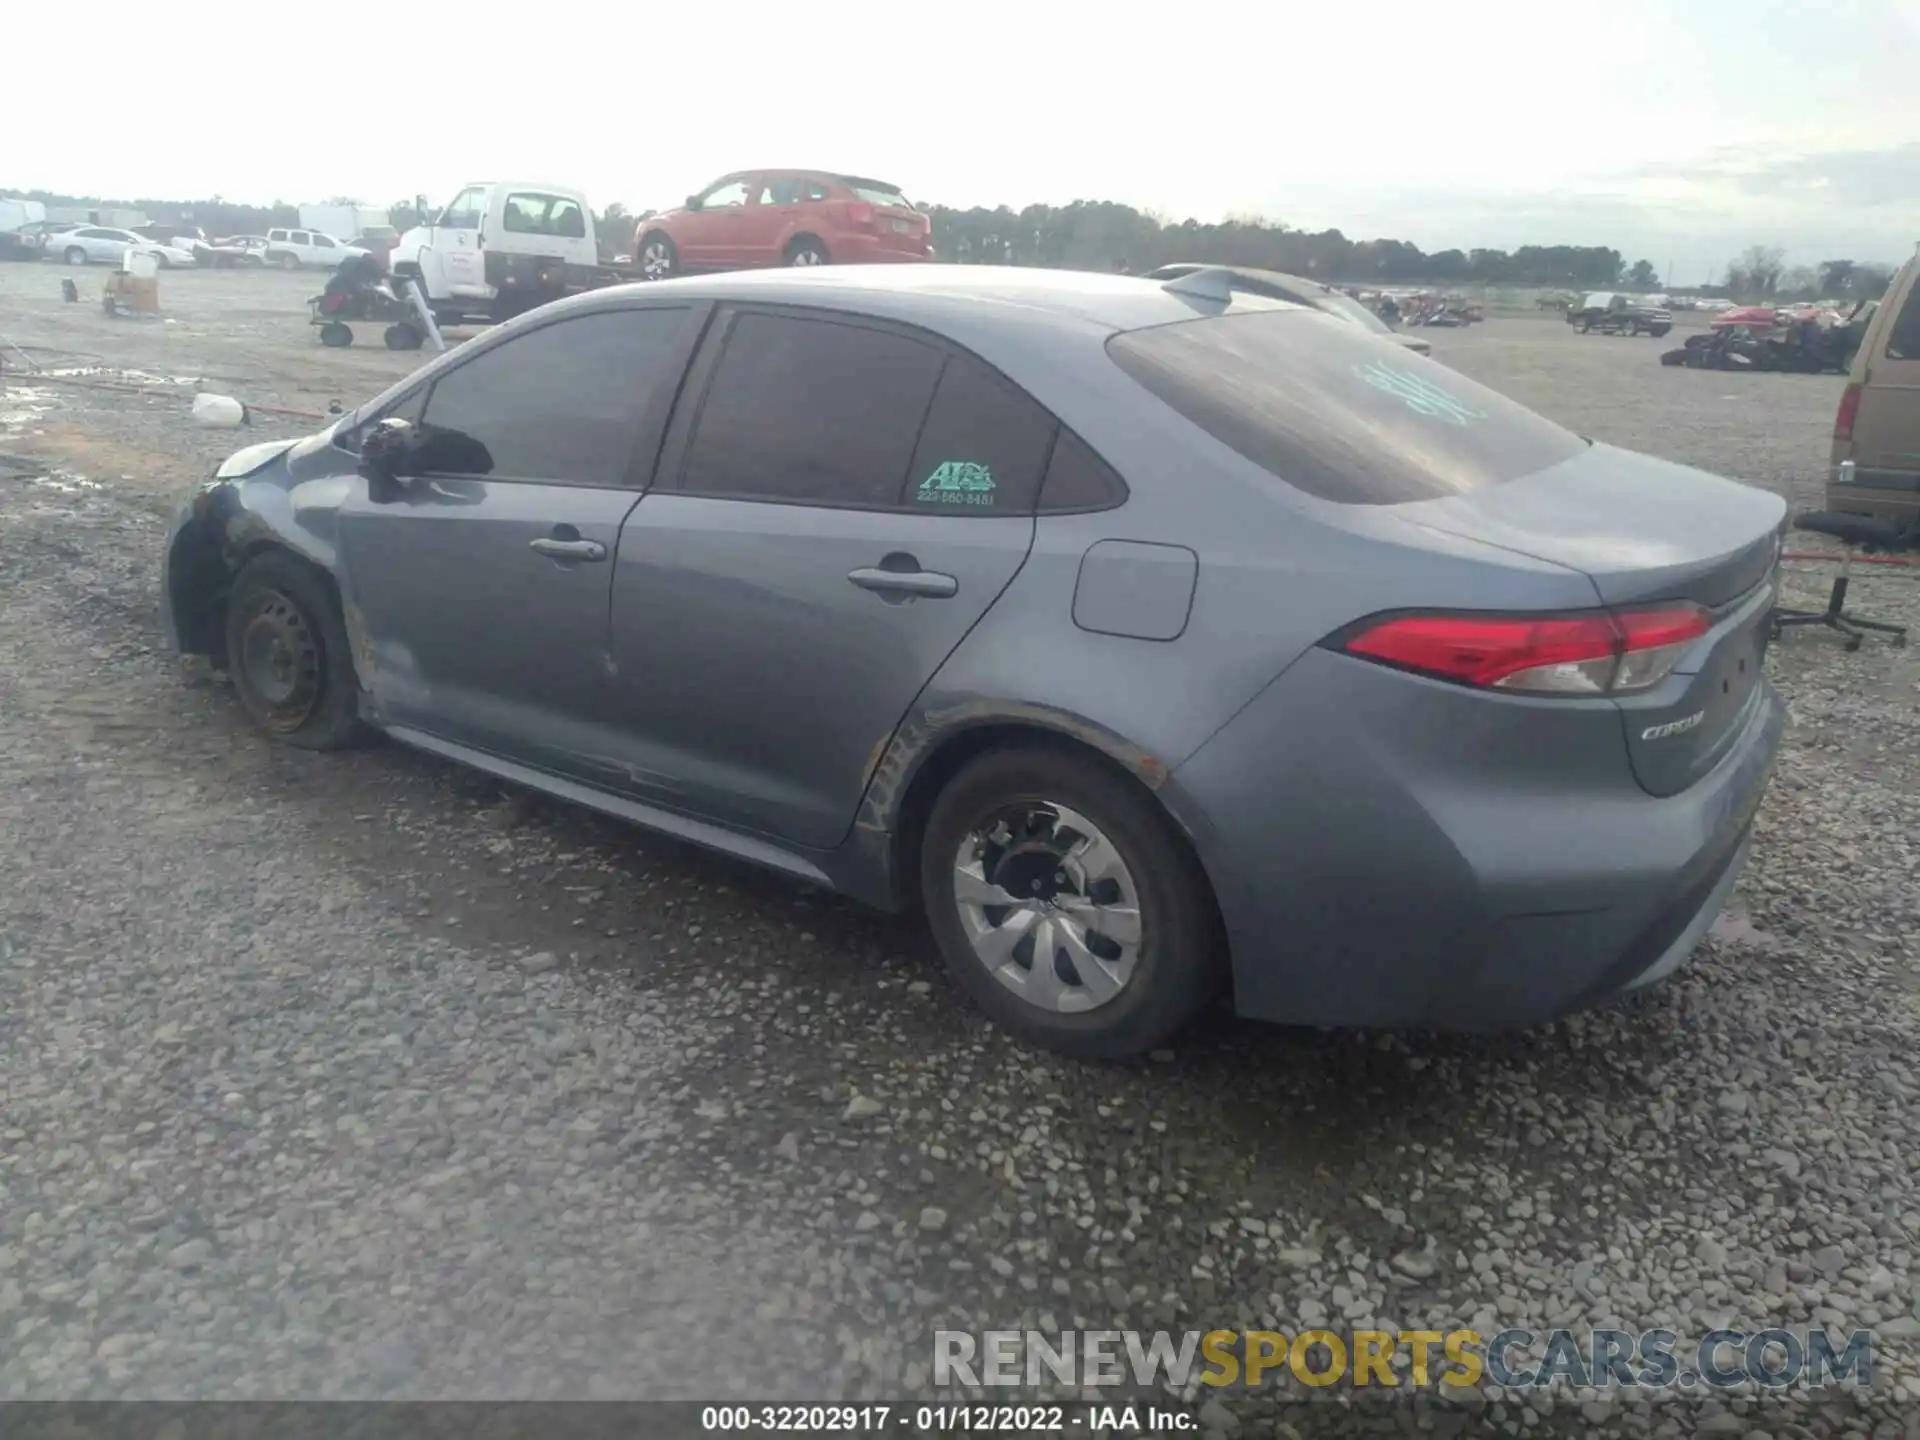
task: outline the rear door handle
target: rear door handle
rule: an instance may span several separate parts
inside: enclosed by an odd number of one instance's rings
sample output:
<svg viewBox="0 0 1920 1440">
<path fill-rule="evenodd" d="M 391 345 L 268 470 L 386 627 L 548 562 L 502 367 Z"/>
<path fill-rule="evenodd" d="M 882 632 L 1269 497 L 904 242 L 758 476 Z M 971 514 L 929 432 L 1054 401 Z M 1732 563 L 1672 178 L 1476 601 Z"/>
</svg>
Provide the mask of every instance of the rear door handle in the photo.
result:
<svg viewBox="0 0 1920 1440">
<path fill-rule="evenodd" d="M 957 594 L 958 582 L 954 576 L 923 570 L 897 570 L 882 568 L 860 568 L 849 572 L 847 579 L 857 587 L 888 597 L 950 598 Z"/>
<path fill-rule="evenodd" d="M 550 558 L 583 561 L 604 561 L 607 554 L 606 546 L 597 541 L 582 539 L 559 539 L 542 537 L 529 541 L 529 548 Z"/>
</svg>

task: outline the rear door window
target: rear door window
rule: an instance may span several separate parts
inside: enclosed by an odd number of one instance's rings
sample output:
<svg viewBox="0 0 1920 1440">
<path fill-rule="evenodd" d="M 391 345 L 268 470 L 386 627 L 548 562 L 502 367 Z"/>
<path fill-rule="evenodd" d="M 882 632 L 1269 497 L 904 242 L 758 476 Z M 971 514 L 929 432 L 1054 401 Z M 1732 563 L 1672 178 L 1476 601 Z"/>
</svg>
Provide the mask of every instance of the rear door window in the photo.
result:
<svg viewBox="0 0 1920 1440">
<path fill-rule="evenodd" d="M 947 360 L 925 422 L 901 499 L 905 509 L 955 515 L 1029 514 L 1033 511 L 1058 426 L 1051 415 L 1029 396 L 971 355 L 956 354 Z"/>
<path fill-rule="evenodd" d="M 1394 504 L 1470 492 L 1530 475 L 1582 453 L 1587 442 L 1515 402 L 1454 372 L 1339 320 L 1312 312 L 1271 310 L 1188 321 L 1122 333 L 1108 340 L 1108 353 L 1131 378 L 1209 434 L 1296 489 L 1321 499 L 1350 504 Z"/>
<path fill-rule="evenodd" d="M 681 483 L 684 491 L 718 497 L 848 508 L 892 508 L 898 504 L 946 356 L 939 349 L 894 332 L 851 323 L 745 311 L 734 316 L 704 398 L 688 448 Z"/>
</svg>

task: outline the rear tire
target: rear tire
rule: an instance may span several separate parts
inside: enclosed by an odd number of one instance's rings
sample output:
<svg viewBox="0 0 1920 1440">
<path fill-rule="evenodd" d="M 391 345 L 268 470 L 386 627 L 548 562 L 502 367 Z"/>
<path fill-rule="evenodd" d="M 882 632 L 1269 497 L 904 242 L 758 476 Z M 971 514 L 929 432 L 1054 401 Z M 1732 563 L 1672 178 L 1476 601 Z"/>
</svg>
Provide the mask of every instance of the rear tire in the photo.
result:
<svg viewBox="0 0 1920 1440">
<path fill-rule="evenodd" d="M 358 717 L 359 688 L 339 604 L 324 574 L 288 552 L 275 549 L 260 552 L 242 566 L 229 595 L 226 622 L 227 661 L 234 687 L 254 724 L 276 743 L 312 750 L 339 750 L 364 739 L 368 731 Z"/>
<path fill-rule="evenodd" d="M 816 266 L 830 263 L 827 250 L 823 242 L 812 236 L 801 236 L 792 241 L 786 250 L 785 263 L 789 266 Z"/>
<path fill-rule="evenodd" d="M 69 246 L 64 253 L 64 259 L 67 264 L 73 266 L 84 266 L 90 263 L 88 253 L 80 246 Z"/>
<path fill-rule="evenodd" d="M 1152 799 L 1137 784 L 1083 755 L 1039 743 L 991 751 L 968 764 L 948 782 L 933 807 L 921 839 L 920 884 L 928 922 L 951 973 L 994 1022 L 1034 1044 L 1082 1059 L 1120 1059 L 1143 1054 L 1188 1023 L 1217 991 L 1222 950 L 1212 896 L 1197 860 Z"/>
<path fill-rule="evenodd" d="M 679 272 L 680 264 L 676 247 L 671 239 L 662 232 L 652 232 L 643 238 L 641 245 L 637 248 L 634 261 L 644 280 L 653 281 L 669 279 Z"/>
<path fill-rule="evenodd" d="M 321 326 L 319 335 L 322 345 L 331 348 L 347 348 L 353 343 L 353 335 L 349 326 L 342 322 L 334 321 Z"/>
<path fill-rule="evenodd" d="M 297 256 L 289 252 L 283 252 L 277 259 L 278 266 L 284 270 L 292 271 L 300 268 L 301 262 Z"/>
</svg>

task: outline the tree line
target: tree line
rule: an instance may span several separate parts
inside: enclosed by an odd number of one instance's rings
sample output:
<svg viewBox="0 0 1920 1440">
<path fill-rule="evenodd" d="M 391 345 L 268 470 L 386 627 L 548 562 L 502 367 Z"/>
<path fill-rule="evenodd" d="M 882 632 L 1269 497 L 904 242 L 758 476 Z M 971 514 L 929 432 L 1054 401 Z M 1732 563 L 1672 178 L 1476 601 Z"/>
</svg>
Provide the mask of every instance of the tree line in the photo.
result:
<svg viewBox="0 0 1920 1440">
<path fill-rule="evenodd" d="M 1268 269 L 1347 284 L 1540 287 L 1572 290 L 1661 288 L 1657 267 L 1646 257 L 1627 263 L 1621 251 L 1610 247 L 1561 245 L 1425 251 L 1410 242 L 1393 239 L 1354 240 L 1337 229 L 1310 231 L 1254 215 L 1216 221 L 1174 220 L 1115 201 L 1076 201 L 1066 205 L 960 209 L 926 204 L 938 257 L 962 264 L 1009 264 L 1142 274 L 1166 263 L 1201 261 Z M 1890 282 L 1893 267 L 1842 258 L 1789 267 L 1780 248 L 1754 245 L 1728 265 L 1724 283 L 1687 289 L 1749 301 L 1876 298 Z M 216 235 L 255 233 L 274 226 L 298 226 L 298 207 L 292 204 L 243 205 L 216 197 L 186 203 L 147 199 L 124 202 L 29 191 L 20 196 L 62 206 L 122 206 L 144 210 L 155 218 L 189 221 Z M 617 203 L 595 214 L 596 234 L 604 259 L 628 252 L 639 216 Z M 390 223 L 403 230 L 426 218 L 412 198 L 389 206 Z"/>
</svg>

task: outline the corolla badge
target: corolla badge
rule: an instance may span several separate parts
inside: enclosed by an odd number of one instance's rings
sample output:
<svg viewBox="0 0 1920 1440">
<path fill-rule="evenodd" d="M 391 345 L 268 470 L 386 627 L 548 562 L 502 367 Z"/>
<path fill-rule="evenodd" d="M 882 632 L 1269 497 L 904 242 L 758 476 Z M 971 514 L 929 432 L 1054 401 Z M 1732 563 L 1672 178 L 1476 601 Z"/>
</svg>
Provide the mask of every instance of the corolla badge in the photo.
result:
<svg viewBox="0 0 1920 1440">
<path fill-rule="evenodd" d="M 1423 375 L 1379 361 L 1356 363 L 1353 370 L 1368 384 L 1401 400 L 1410 410 L 1462 428 L 1472 421 L 1486 418 L 1485 412 L 1476 409 Z"/>
<path fill-rule="evenodd" d="M 1697 727 L 1703 722 L 1705 713 L 1704 709 L 1675 721 L 1649 727 L 1643 730 L 1640 738 L 1644 741 L 1651 741 L 1683 734 Z"/>
</svg>

